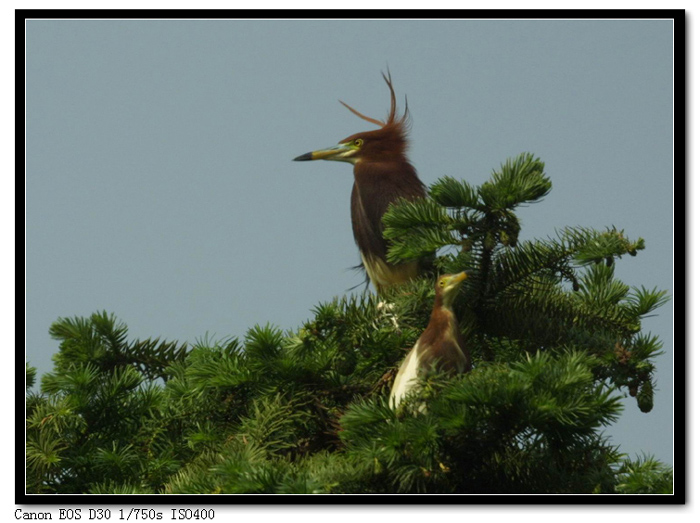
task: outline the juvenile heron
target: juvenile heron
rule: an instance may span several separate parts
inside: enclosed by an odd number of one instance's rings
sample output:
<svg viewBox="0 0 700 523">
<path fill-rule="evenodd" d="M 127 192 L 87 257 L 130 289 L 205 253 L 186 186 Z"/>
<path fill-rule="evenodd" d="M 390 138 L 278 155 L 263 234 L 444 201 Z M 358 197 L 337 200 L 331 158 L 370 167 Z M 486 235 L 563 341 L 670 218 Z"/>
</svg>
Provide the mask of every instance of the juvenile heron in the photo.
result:
<svg viewBox="0 0 700 523">
<path fill-rule="evenodd" d="M 387 261 L 387 243 L 382 234 L 383 228 L 382 217 L 390 204 L 400 198 L 412 199 L 426 196 L 426 191 L 415 170 L 406 157 L 409 116 L 407 102 L 403 116 L 398 117 L 396 109 L 396 99 L 390 76 L 381 73 L 391 92 L 391 104 L 388 117 L 383 121 L 367 117 L 343 102 L 340 102 L 357 116 L 380 127 L 376 130 L 354 134 L 340 141 L 338 145 L 304 154 L 293 160 L 297 161 L 320 160 L 343 161 L 354 165 L 354 183 L 351 196 L 351 216 L 354 239 L 359 249 L 363 265 L 370 280 L 380 295 L 386 287 L 404 282 L 418 275 L 425 261 L 415 261 L 399 264 L 392 264 Z"/>
<path fill-rule="evenodd" d="M 390 405 L 397 409 L 406 394 L 415 388 L 418 384 L 417 378 L 424 372 L 430 370 L 433 365 L 439 370 L 447 372 L 460 373 L 469 371 L 471 367 L 470 353 L 466 348 L 453 311 L 452 305 L 462 283 L 468 276 L 464 272 L 454 275 L 444 275 L 439 277 L 435 286 L 436 295 L 432 312 L 428 325 L 404 360 L 396 376 L 390 395 Z"/>
</svg>

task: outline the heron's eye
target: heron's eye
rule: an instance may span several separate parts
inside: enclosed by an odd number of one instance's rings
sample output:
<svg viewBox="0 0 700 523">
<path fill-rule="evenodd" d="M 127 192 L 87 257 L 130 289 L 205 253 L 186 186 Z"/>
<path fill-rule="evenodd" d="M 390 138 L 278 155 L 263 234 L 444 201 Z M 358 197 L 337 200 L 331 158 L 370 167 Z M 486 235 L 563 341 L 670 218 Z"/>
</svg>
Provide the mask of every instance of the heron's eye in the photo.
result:
<svg viewBox="0 0 700 523">
<path fill-rule="evenodd" d="M 354 145 L 358 147 L 362 146 L 363 144 L 363 140 L 361 139 L 357 139 L 354 141 Z"/>
<path fill-rule="evenodd" d="M 439 285 L 440 287 L 444 287 L 446 283 L 446 280 L 443 279 L 439 281 Z"/>
</svg>

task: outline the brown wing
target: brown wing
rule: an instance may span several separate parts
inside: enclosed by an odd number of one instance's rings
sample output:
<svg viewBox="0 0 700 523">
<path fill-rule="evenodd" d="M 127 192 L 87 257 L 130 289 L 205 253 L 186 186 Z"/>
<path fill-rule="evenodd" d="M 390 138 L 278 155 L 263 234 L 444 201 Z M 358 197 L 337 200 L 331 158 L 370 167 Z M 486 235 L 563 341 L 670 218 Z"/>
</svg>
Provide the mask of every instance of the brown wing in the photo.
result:
<svg viewBox="0 0 700 523">
<path fill-rule="evenodd" d="M 461 373 L 470 370 L 471 364 L 469 353 L 465 348 L 463 338 L 453 315 L 447 313 L 439 314 L 434 312 L 428 325 L 418 341 L 421 351 L 419 356 L 423 368 L 427 369 L 434 365 L 441 371 Z"/>
<path fill-rule="evenodd" d="M 359 164 L 355 166 L 355 181 L 351 197 L 351 215 L 353 231 L 356 243 L 363 254 L 379 257 L 386 262 L 387 243 L 382 234 L 384 228 L 382 218 L 390 204 L 401 198 L 411 199 L 426 196 L 425 188 L 418 178 L 413 167 L 406 163 L 401 174 L 393 172 L 392 165 L 372 162 L 367 165 Z"/>
</svg>

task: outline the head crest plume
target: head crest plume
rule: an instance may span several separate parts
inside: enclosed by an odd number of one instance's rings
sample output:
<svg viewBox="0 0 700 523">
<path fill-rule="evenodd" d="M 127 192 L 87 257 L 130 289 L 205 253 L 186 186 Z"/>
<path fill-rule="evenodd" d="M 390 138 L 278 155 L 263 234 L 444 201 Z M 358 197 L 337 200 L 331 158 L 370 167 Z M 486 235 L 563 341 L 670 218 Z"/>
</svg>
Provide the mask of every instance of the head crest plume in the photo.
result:
<svg viewBox="0 0 700 523">
<path fill-rule="evenodd" d="M 392 125 L 405 123 L 409 113 L 408 112 L 407 97 L 406 99 L 404 115 L 398 121 L 396 117 L 396 98 L 391 79 L 391 76 L 388 70 L 386 76 L 382 71 L 382 75 L 390 90 L 391 98 L 391 103 L 389 115 L 385 121 L 378 120 L 364 115 L 341 100 L 339 100 L 341 104 L 351 111 L 355 115 L 365 120 L 381 127 L 387 127 Z"/>
</svg>

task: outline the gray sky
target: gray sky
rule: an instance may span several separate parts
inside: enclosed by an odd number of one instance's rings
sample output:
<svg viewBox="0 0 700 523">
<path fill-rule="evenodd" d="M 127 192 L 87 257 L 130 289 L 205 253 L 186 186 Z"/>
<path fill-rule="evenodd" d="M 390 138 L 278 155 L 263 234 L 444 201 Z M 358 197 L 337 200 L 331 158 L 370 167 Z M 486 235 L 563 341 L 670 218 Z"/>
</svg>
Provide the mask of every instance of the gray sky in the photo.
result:
<svg viewBox="0 0 700 523">
<path fill-rule="evenodd" d="M 368 116 L 385 117 L 390 97 L 379 72 L 389 64 L 399 100 L 407 93 L 413 121 L 409 156 L 426 185 L 447 174 L 479 185 L 508 158 L 527 151 L 543 159 L 554 188 L 543 202 L 520 210 L 523 239 L 548 236 L 564 226 L 617 227 L 633 238 L 644 237 L 647 249 L 617 264 L 617 276 L 630 285 L 673 289 L 672 21 L 60 21 L 27 23 L 27 359 L 43 375 L 59 345 L 47 335 L 50 324 L 59 317 L 85 316 L 105 308 L 129 326 L 130 339 L 156 337 L 182 341 L 243 335 L 256 323 L 294 329 L 312 315 L 310 309 L 362 281 L 347 268 L 360 262 L 350 227 L 351 165 L 330 162 L 294 163 L 294 157 L 371 127 L 337 103 L 340 98 Z M 664 341 L 666 354 L 657 360 L 655 409 L 643 415 L 629 397 L 622 420 L 607 432 L 624 453 L 650 453 L 670 464 L 672 460 L 673 301 L 642 325 Z"/>
</svg>

